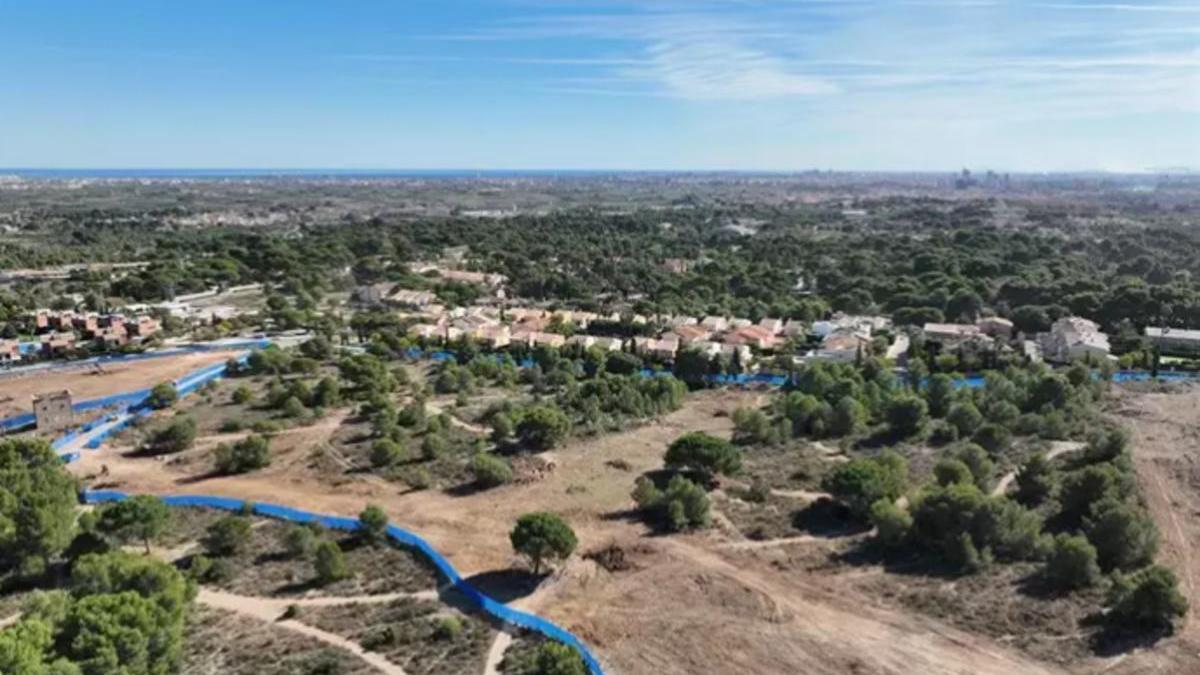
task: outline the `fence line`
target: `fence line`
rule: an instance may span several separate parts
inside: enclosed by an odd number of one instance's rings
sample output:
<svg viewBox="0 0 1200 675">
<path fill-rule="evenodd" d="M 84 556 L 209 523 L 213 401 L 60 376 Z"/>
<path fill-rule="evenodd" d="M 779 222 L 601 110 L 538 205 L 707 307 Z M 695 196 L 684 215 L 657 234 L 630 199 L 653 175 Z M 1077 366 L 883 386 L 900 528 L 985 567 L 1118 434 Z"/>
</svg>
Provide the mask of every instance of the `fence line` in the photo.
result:
<svg viewBox="0 0 1200 675">
<path fill-rule="evenodd" d="M 603 675 L 603 669 L 594 655 L 575 635 L 538 616 L 512 608 L 488 596 L 464 579 L 448 560 L 420 536 L 394 525 L 387 525 L 388 536 L 399 545 L 416 550 L 426 557 L 450 584 L 479 609 L 505 623 L 534 631 L 573 648 L 579 653 L 592 675 Z M 360 527 L 357 519 L 314 513 L 279 505 L 257 502 L 249 502 L 255 514 L 267 517 L 299 523 L 316 523 L 331 529 L 353 531 Z M 235 498 L 195 495 L 170 495 L 161 497 L 167 505 L 181 507 L 207 507 L 230 511 L 241 511 L 248 502 Z M 90 504 L 120 501 L 129 497 L 121 491 L 98 490 L 83 492 L 84 502 Z"/>
<path fill-rule="evenodd" d="M 123 430 L 140 418 L 150 415 L 154 410 L 146 403 L 152 390 L 144 389 L 85 402 L 94 407 L 107 407 L 114 404 L 118 408 L 109 414 L 90 421 L 79 428 L 70 431 L 50 442 L 53 450 L 60 450 L 80 438 L 100 428 L 100 432 L 87 437 L 86 449 L 98 449 L 110 436 Z M 205 385 L 224 376 L 227 364 L 222 363 L 206 367 L 185 375 L 174 382 L 177 394 L 180 398 L 194 392 Z M 78 460 L 79 452 L 61 454 L 66 464 Z M 243 353 L 234 359 L 240 364 L 244 364 L 249 357 L 249 353 Z"/>
<path fill-rule="evenodd" d="M 137 361 L 176 356 L 194 353 L 243 349 L 263 349 L 271 343 L 268 339 L 251 339 L 249 340 L 227 340 L 208 343 L 198 343 L 185 346 L 136 354 L 102 356 L 75 362 L 71 362 L 67 365 L 81 367 L 94 364 Z M 134 405 L 142 401 L 149 395 L 150 389 L 146 388 L 118 394 L 75 402 L 72 407 L 75 412 L 84 412 L 100 408 Z M 14 432 L 23 430 L 34 425 L 36 421 L 34 413 L 23 413 L 0 420 L 0 433 Z M 204 369 L 186 375 L 177 382 L 177 389 L 187 378 L 199 375 Z"/>
</svg>

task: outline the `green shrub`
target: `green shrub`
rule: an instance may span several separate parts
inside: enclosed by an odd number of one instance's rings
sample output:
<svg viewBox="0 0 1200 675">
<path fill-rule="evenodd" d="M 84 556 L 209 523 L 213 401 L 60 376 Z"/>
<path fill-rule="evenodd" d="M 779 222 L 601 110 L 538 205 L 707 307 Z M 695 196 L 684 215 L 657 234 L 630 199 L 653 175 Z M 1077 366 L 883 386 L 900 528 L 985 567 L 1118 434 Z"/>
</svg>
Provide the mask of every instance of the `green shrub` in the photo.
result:
<svg viewBox="0 0 1200 675">
<path fill-rule="evenodd" d="M 401 444 L 389 438 L 377 439 L 372 445 L 370 456 L 370 460 L 373 466 L 377 468 L 383 468 L 395 465 L 405 460 L 407 454 Z"/>
<path fill-rule="evenodd" d="M 994 456 L 1002 453 L 1010 447 L 1012 440 L 1011 432 L 1001 425 L 988 423 L 980 427 L 972 437 L 972 441 Z"/>
<path fill-rule="evenodd" d="M 667 530 L 676 532 L 688 529 L 707 526 L 710 518 L 710 501 L 704 489 L 681 475 L 676 475 L 671 479 L 666 490 L 659 490 L 648 477 L 642 476 L 637 479 L 631 496 L 645 515 Z"/>
<path fill-rule="evenodd" d="M 1155 565 L 1138 571 L 1128 576 L 1121 574 L 1115 575 L 1109 597 L 1110 611 L 1107 617 L 1111 624 L 1120 629 L 1138 628 L 1149 629 L 1168 629 L 1172 627 L 1174 620 L 1185 615 L 1188 608 L 1188 601 L 1178 590 L 1176 577 L 1172 571 L 1162 566 Z"/>
<path fill-rule="evenodd" d="M 867 459 L 859 458 L 840 465 L 825 475 L 822 481 L 822 488 L 847 506 L 856 517 L 866 519 L 869 515 L 871 505 L 881 499 L 895 501 L 906 489 L 908 477 L 907 463 L 904 458 L 890 451 L 886 451 L 877 457 Z"/>
<path fill-rule="evenodd" d="M 318 542 L 318 538 L 312 527 L 306 525 L 292 524 L 285 529 L 281 537 L 281 544 L 288 558 L 295 559 L 304 559 L 312 555 Z"/>
<path fill-rule="evenodd" d="M 266 438 L 256 435 L 252 435 L 232 445 L 224 444 L 218 445 L 214 450 L 214 461 L 217 471 L 225 475 L 239 474 L 262 468 L 270 464 L 269 444 Z"/>
<path fill-rule="evenodd" d="M 922 431 L 928 419 L 928 411 L 925 401 L 913 394 L 902 394 L 895 397 L 887 407 L 886 415 L 889 428 L 894 435 L 899 438 L 906 438 L 914 436 Z"/>
<path fill-rule="evenodd" d="M 570 431 L 570 419 L 557 407 L 538 405 L 525 410 L 516 429 L 517 434 L 523 444 L 536 451 L 550 450 L 566 438 Z"/>
<path fill-rule="evenodd" d="M 676 439 L 669 447 L 665 456 L 665 463 L 670 468 L 697 471 L 706 481 L 714 474 L 732 475 L 738 472 L 741 466 L 741 452 L 729 442 L 702 432 L 690 432 Z"/>
<path fill-rule="evenodd" d="M 464 626 L 461 620 L 453 616 L 438 617 L 434 622 L 433 629 L 433 636 L 437 639 L 443 641 L 450 641 L 455 639 L 461 635 L 464 630 Z"/>
<path fill-rule="evenodd" d="M 270 420 L 257 420 L 251 426 L 251 430 L 258 434 L 267 435 L 271 435 L 279 432 L 281 428 L 280 423 Z"/>
<path fill-rule="evenodd" d="M 931 426 L 930 441 L 931 445 L 940 446 L 948 445 L 955 442 L 959 439 L 959 435 L 957 427 L 943 420 L 938 420 Z"/>
<path fill-rule="evenodd" d="M 251 536 L 251 523 L 246 517 L 234 515 L 227 515 L 216 521 L 207 528 L 203 543 L 205 548 L 211 555 L 220 557 L 236 555 L 249 543 Z"/>
<path fill-rule="evenodd" d="M 294 419 L 304 416 L 306 410 L 302 401 L 294 395 L 285 400 L 282 406 L 282 414 L 286 417 Z"/>
<path fill-rule="evenodd" d="M 436 460 L 445 454 L 446 450 L 446 441 L 444 437 L 436 434 L 426 434 L 422 440 L 421 449 L 423 458 L 429 461 Z"/>
<path fill-rule="evenodd" d="M 430 474 L 425 468 L 417 466 L 407 467 L 398 473 L 396 477 L 414 490 L 424 490 L 429 488 L 433 483 Z"/>
<path fill-rule="evenodd" d="M 343 553 L 337 543 L 333 541 L 325 540 L 318 545 L 314 554 L 314 569 L 318 583 L 326 585 L 352 576 Z"/>
<path fill-rule="evenodd" d="M 943 458 L 936 463 L 933 469 L 934 476 L 938 485 L 943 486 L 965 483 L 974 484 L 974 477 L 968 466 L 959 460 L 950 458 Z"/>
<path fill-rule="evenodd" d="M 771 432 L 770 420 L 760 409 L 746 407 L 740 407 L 734 411 L 732 418 L 734 423 L 734 442 L 740 444 L 754 444 L 765 443 L 770 440 Z"/>
<path fill-rule="evenodd" d="M 470 468 L 476 482 L 480 487 L 487 488 L 497 487 L 511 481 L 513 477 L 512 469 L 504 459 L 487 453 L 479 453 L 472 459 Z"/>
<path fill-rule="evenodd" d="M 1095 431 L 1090 435 L 1084 453 L 1085 460 L 1091 463 L 1108 462 L 1116 459 L 1124 455 L 1131 441 L 1128 432 L 1119 428 L 1109 428 Z"/>
<path fill-rule="evenodd" d="M 195 440 L 197 432 L 196 422 L 189 416 L 176 416 L 167 426 L 160 429 L 153 434 L 146 448 L 147 452 L 154 455 L 167 454 L 180 452 L 191 447 Z"/>
<path fill-rule="evenodd" d="M 175 403 L 178 398 L 177 390 L 172 382 L 162 382 L 153 387 L 146 401 L 147 405 L 155 409 L 163 409 L 169 407 Z"/>
<path fill-rule="evenodd" d="M 533 672 L 539 675 L 586 675 L 588 671 L 580 655 L 573 649 L 565 645 L 554 642 L 547 642 L 538 647 L 535 659 L 535 668 Z"/>
<path fill-rule="evenodd" d="M 1057 485 L 1057 477 L 1050 462 L 1044 453 L 1036 453 L 1028 458 L 1019 468 L 1015 480 L 1017 488 L 1016 495 L 1017 500 L 1028 506 L 1038 506 L 1054 495 Z"/>
<path fill-rule="evenodd" d="M 373 543 L 379 543 L 385 541 L 387 537 L 388 516 L 378 505 L 369 504 L 361 512 L 358 519 L 358 534 L 363 540 Z"/>
<path fill-rule="evenodd" d="M 954 426 L 960 438 L 964 438 L 973 435 L 983 422 L 983 416 L 972 402 L 965 401 L 953 404 L 950 408 L 946 418 L 947 422 Z"/>
<path fill-rule="evenodd" d="M 1070 523 L 1077 523 L 1090 513 L 1093 505 L 1107 498 L 1120 498 L 1121 494 L 1119 472 L 1113 465 L 1105 463 L 1092 465 L 1066 473 L 1062 478 L 1059 498 L 1062 516 Z"/>
<path fill-rule="evenodd" d="M 654 484 L 652 480 L 645 476 L 641 476 L 636 479 L 634 489 L 631 496 L 640 509 L 648 509 L 656 507 L 662 500 L 662 492 Z"/>
<path fill-rule="evenodd" d="M 1099 581 L 1101 574 L 1097 561 L 1097 552 L 1085 537 L 1060 534 L 1054 539 L 1054 548 L 1044 568 L 1044 574 L 1055 587 L 1064 590 L 1073 590 L 1091 586 Z"/>
<path fill-rule="evenodd" d="M 1116 569 L 1129 571 L 1149 564 L 1157 551 L 1159 534 L 1153 520 L 1139 508 L 1111 497 L 1092 504 L 1091 514 L 1084 519 L 1084 527 L 1088 541 L 1095 547 L 1100 567 L 1107 572 Z"/>
<path fill-rule="evenodd" d="M 906 510 L 885 499 L 880 499 L 871 505 L 870 520 L 876 531 L 876 536 L 882 544 L 888 547 L 897 547 L 906 541 L 913 524 L 913 518 Z"/>
<path fill-rule="evenodd" d="M 994 464 L 989 457 L 987 452 L 980 446 L 973 444 L 965 444 L 954 453 L 954 457 L 965 465 L 970 471 L 975 483 L 980 489 L 985 491 L 990 488 L 994 472 Z"/>
</svg>

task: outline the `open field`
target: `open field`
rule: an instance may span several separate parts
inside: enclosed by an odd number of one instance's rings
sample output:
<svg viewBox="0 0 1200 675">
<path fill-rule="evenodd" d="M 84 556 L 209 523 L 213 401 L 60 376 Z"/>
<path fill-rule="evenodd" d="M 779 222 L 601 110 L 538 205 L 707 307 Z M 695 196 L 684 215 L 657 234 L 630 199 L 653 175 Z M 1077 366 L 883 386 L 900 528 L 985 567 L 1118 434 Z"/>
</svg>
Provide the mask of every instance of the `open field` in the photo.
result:
<svg viewBox="0 0 1200 675">
<path fill-rule="evenodd" d="M 550 618 L 588 642 L 613 673 L 910 673 L 1177 673 L 1200 668 L 1195 621 L 1151 650 L 1100 659 L 1087 649 L 1087 635 L 1076 630 L 1078 605 L 1060 600 L 1041 600 L 1010 592 L 1030 571 L 1014 568 L 957 581 L 911 574 L 864 561 L 845 564 L 866 533 L 803 534 L 789 515 L 806 502 L 800 492 L 774 495 L 761 517 L 743 509 L 735 488 L 715 500 L 714 528 L 687 536 L 654 537 L 628 513 L 632 483 L 639 474 L 659 468 L 664 448 L 684 431 L 701 430 L 727 436 L 731 431 L 730 412 L 740 406 L 762 404 L 761 392 L 705 391 L 691 395 L 681 410 L 619 433 L 575 440 L 549 454 L 556 466 L 539 481 L 480 492 L 402 490 L 371 474 L 332 472 L 312 460 L 316 448 L 326 446 L 343 423 L 340 411 L 330 411 L 329 422 L 278 436 L 272 443 L 273 465 L 259 472 L 237 477 L 210 477 L 199 460 L 160 461 L 123 455 L 111 448 L 85 454 L 72 470 L 84 476 L 96 474 L 101 463 L 110 469 L 103 485 L 132 492 L 214 494 L 285 504 L 323 512 L 354 515 L 369 501 L 382 505 L 394 521 L 424 537 L 485 591 Z M 1177 394 L 1141 394 L 1118 390 L 1114 413 L 1134 430 L 1139 480 L 1164 533 L 1164 560 L 1180 573 L 1182 588 L 1197 606 L 1195 541 L 1199 541 L 1200 456 L 1192 457 L 1200 408 L 1200 388 Z M 627 556 L 625 568 L 611 571 L 578 556 L 540 585 L 511 569 L 518 564 L 506 536 L 518 515 L 535 509 L 561 513 L 578 533 L 580 554 L 615 545 Z"/>
<path fill-rule="evenodd" d="M 191 353 L 175 356 L 103 364 L 102 370 L 71 369 L 60 371 L 39 370 L 26 377 L 7 377 L 0 380 L 0 418 L 32 410 L 31 401 L 33 396 L 66 389 L 70 391 L 75 402 L 151 387 L 161 381 L 172 380 L 204 367 L 223 362 L 236 355 L 236 350 Z"/>
</svg>

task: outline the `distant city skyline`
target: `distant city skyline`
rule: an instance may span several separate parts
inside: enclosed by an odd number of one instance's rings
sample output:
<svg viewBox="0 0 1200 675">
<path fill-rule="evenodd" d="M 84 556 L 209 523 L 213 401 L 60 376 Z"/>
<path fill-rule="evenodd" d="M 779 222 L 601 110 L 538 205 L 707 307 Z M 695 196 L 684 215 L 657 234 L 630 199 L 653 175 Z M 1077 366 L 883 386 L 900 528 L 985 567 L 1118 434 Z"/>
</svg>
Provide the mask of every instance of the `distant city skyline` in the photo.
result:
<svg viewBox="0 0 1200 675">
<path fill-rule="evenodd" d="M 1192 0 L 1109 1 L 1089 0 L 407 0 L 164 3 L 139 0 L 41 2 L 0 0 L 0 38 L 8 55 L 0 77 L 0 167 L 402 171 L 548 170 L 793 172 L 806 170 L 1035 172 L 1196 170 L 1200 151 L 1200 5 Z"/>
</svg>

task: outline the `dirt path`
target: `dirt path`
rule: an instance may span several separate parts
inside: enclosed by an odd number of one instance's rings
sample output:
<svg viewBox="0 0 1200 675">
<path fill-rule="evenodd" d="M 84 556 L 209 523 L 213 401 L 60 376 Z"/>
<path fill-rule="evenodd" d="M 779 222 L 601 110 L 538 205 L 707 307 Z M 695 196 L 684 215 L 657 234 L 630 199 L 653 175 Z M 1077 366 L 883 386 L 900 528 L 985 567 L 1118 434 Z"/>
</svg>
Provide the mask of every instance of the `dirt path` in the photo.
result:
<svg viewBox="0 0 1200 675">
<path fill-rule="evenodd" d="M 322 436 L 327 439 L 329 434 L 340 427 L 353 410 L 349 408 L 341 408 L 328 413 L 318 421 L 312 424 L 290 427 L 270 433 L 272 438 L 298 435 L 307 436 Z M 195 440 L 194 449 L 205 449 L 224 443 L 236 443 L 255 433 L 250 430 L 235 432 L 215 434 L 200 437 Z"/>
<path fill-rule="evenodd" d="M 435 400 L 427 400 L 425 404 L 428 413 L 435 415 L 439 415 L 445 413 L 451 424 L 470 432 L 486 436 L 491 435 L 491 430 L 483 426 L 465 421 L 445 409 L 441 403 Z"/>
<path fill-rule="evenodd" d="M 17 623 L 23 615 L 23 612 L 14 612 L 16 613 L 0 619 L 0 631 Z"/>
<path fill-rule="evenodd" d="M 208 606 L 240 614 L 296 632 L 354 654 L 386 675 L 407 675 L 404 670 L 376 653 L 367 651 L 356 643 L 336 635 L 294 620 L 278 620 L 282 611 L 275 600 L 236 595 L 201 587 L 197 596 L 197 601 Z"/>
<path fill-rule="evenodd" d="M 1058 441 L 1053 443 L 1051 450 L 1046 453 L 1047 460 L 1051 460 L 1065 453 L 1083 448 L 1085 444 L 1080 442 Z M 999 496 L 1004 494 L 1015 479 L 1019 469 L 1014 469 L 1003 476 L 997 483 L 992 492 L 992 496 Z"/>
<path fill-rule="evenodd" d="M 720 548 L 727 550 L 751 550 L 782 547 L 794 544 L 807 543 L 815 543 L 823 539 L 812 535 L 797 535 L 797 536 L 766 540 L 750 540 L 727 542 L 720 545 Z"/>
<path fill-rule="evenodd" d="M 799 490 L 771 489 L 771 494 L 775 496 L 794 499 L 800 499 L 809 502 L 814 502 L 823 499 L 833 499 L 832 495 L 828 493 L 819 491 Z"/>
<path fill-rule="evenodd" d="M 497 635 L 490 647 L 485 662 L 484 671 L 484 675 L 500 675 L 499 666 L 502 661 L 507 650 L 512 643 L 513 637 L 509 632 L 502 630 Z"/>
<path fill-rule="evenodd" d="M 1162 533 L 1159 559 L 1173 569 L 1180 579 L 1181 591 L 1187 595 L 1192 607 L 1181 634 L 1200 649 L 1200 623 L 1195 618 L 1200 606 L 1200 454 L 1200 387 L 1190 386 L 1177 393 L 1136 393 L 1120 388 L 1115 389 L 1117 403 L 1116 418 L 1132 432 L 1134 465 L 1145 500 Z M 1196 670 L 1200 673 L 1200 657 Z"/>
<path fill-rule="evenodd" d="M 857 653 L 866 664 L 873 663 L 886 673 L 899 662 L 905 665 L 896 672 L 955 675 L 966 673 L 977 675 L 1044 674 L 1065 672 L 1053 666 L 1034 661 L 984 639 L 941 625 L 865 604 L 852 604 L 850 609 L 824 600 L 817 593 L 810 597 L 799 595 L 788 585 L 777 584 L 773 578 L 685 539 L 670 539 L 665 541 L 672 552 L 679 554 L 704 571 L 729 578 L 750 591 L 768 599 L 775 604 L 773 611 L 781 621 L 786 620 L 808 633 L 816 633 L 831 644 L 841 642 L 842 652 Z M 818 666 L 807 672 L 826 672 Z M 876 672 L 868 667 L 864 672 Z"/>
</svg>

